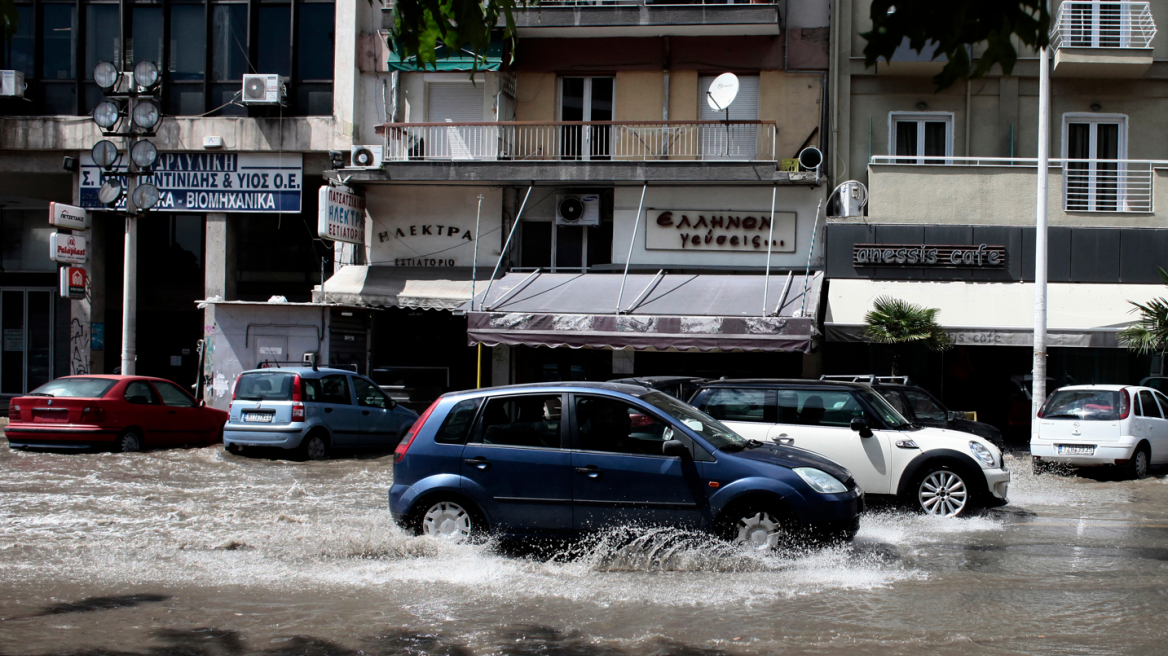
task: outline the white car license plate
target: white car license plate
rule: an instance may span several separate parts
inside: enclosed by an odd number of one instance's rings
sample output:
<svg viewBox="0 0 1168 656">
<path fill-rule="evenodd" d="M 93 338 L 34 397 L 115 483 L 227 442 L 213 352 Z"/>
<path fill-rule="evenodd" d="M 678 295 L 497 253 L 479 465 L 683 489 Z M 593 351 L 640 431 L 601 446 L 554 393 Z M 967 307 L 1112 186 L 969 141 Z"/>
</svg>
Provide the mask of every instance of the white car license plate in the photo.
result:
<svg viewBox="0 0 1168 656">
<path fill-rule="evenodd" d="M 272 423 L 274 415 L 270 413 L 243 413 L 243 418 L 245 422 Z"/>
<path fill-rule="evenodd" d="M 1058 445 L 1058 451 L 1059 455 L 1094 455 L 1095 446 L 1091 445 Z"/>
</svg>

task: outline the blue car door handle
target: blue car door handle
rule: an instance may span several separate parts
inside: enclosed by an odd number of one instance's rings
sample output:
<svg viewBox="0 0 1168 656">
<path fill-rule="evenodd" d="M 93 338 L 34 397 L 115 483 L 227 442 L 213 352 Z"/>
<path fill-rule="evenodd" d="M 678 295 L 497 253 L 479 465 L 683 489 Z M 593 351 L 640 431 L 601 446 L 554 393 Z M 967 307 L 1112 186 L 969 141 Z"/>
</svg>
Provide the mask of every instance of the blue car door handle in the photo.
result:
<svg viewBox="0 0 1168 656">
<path fill-rule="evenodd" d="M 370 413 L 370 411 L 366 410 L 362 411 L 362 413 L 364 416 L 368 416 Z"/>
<path fill-rule="evenodd" d="M 329 413 L 333 412 L 333 409 L 331 408 L 326 407 L 324 410 L 325 413 Z"/>
<path fill-rule="evenodd" d="M 601 471 L 596 465 L 590 465 L 586 467 L 577 467 L 576 472 L 587 476 L 592 479 L 598 479 L 601 475 Z"/>
<path fill-rule="evenodd" d="M 473 466 L 480 470 L 485 471 L 489 469 L 491 463 L 483 456 L 478 456 L 478 457 L 464 460 L 465 464 Z"/>
</svg>

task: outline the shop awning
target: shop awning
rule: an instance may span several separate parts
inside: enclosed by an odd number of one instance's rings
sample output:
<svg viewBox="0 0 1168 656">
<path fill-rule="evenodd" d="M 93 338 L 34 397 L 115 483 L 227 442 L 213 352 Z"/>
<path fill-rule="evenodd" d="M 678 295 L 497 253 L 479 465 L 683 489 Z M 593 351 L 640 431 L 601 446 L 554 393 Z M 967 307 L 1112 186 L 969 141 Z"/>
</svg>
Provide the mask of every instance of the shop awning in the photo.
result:
<svg viewBox="0 0 1168 656">
<path fill-rule="evenodd" d="M 877 297 L 885 295 L 939 310 L 938 321 L 958 344 L 973 345 L 1033 346 L 1034 283 L 1001 283 L 878 281 L 858 279 L 832 279 L 828 284 L 824 330 L 829 341 L 863 341 L 864 317 Z M 1068 347 L 1119 347 L 1116 334 L 1136 319 L 1129 301 L 1143 302 L 1168 294 L 1163 285 L 1052 283 L 1048 285 L 1048 345 Z"/>
<path fill-rule="evenodd" d="M 810 351 L 823 274 L 814 272 L 805 283 L 803 274 L 773 273 L 764 304 L 764 275 L 629 274 L 617 313 L 622 274 L 511 273 L 494 283 L 486 299 L 481 291 L 469 316 L 469 344 L 668 350 Z"/>
<path fill-rule="evenodd" d="M 472 293 L 471 268 L 442 268 L 347 265 L 325 282 L 323 302 L 358 306 L 453 310 L 470 300 Z M 485 289 L 484 272 L 480 270 L 479 289 Z"/>
<path fill-rule="evenodd" d="M 414 72 L 419 71 L 437 71 L 441 72 L 458 71 L 496 71 L 501 67 L 503 51 L 503 42 L 498 40 L 492 40 L 488 48 L 485 61 L 480 60 L 476 64 L 473 52 L 467 46 L 460 50 L 448 48 L 445 44 L 439 43 L 435 46 L 436 65 L 420 65 L 415 56 L 406 57 L 403 61 L 397 52 L 390 52 L 388 64 L 390 71 Z"/>
</svg>

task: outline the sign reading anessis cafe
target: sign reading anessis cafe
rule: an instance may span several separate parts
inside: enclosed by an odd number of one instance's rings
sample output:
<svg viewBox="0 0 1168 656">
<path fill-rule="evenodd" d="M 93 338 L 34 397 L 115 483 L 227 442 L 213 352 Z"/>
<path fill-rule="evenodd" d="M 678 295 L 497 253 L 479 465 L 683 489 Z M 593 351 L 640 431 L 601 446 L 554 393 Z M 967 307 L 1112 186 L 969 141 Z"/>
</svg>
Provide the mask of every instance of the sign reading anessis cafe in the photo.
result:
<svg viewBox="0 0 1168 656">
<path fill-rule="evenodd" d="M 717 210 L 661 210 L 651 209 L 647 211 L 646 249 L 667 250 L 692 250 L 726 252 L 768 252 L 768 239 L 773 240 L 770 249 L 773 253 L 795 252 L 796 214 L 789 212 L 774 212 L 773 233 L 771 227 L 771 215 L 770 211 L 732 212 Z"/>
<path fill-rule="evenodd" d="M 969 245 L 915 245 L 893 244 L 854 244 L 853 249 L 853 267 L 884 266 L 933 268 L 1000 268 L 1006 266 L 1007 252 L 1005 246 Z"/>
</svg>

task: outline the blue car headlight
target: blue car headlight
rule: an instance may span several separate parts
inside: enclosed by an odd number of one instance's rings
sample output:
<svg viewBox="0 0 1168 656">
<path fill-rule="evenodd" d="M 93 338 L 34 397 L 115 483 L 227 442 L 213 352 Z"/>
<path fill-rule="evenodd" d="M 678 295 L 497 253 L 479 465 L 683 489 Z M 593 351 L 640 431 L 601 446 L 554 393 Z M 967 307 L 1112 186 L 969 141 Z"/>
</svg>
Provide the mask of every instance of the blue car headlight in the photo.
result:
<svg viewBox="0 0 1168 656">
<path fill-rule="evenodd" d="M 983 445 L 977 442 L 971 441 L 969 443 L 969 448 L 972 454 L 987 467 L 994 467 L 996 464 L 996 460 L 992 452 Z"/>
<path fill-rule="evenodd" d="M 799 467 L 792 470 L 798 475 L 814 490 L 823 494 L 836 494 L 846 492 L 846 488 L 839 480 L 823 471 L 815 468 L 807 467 Z"/>
</svg>

